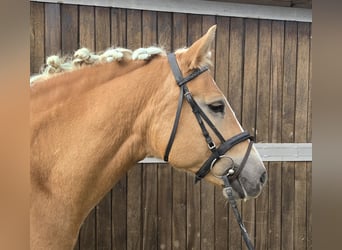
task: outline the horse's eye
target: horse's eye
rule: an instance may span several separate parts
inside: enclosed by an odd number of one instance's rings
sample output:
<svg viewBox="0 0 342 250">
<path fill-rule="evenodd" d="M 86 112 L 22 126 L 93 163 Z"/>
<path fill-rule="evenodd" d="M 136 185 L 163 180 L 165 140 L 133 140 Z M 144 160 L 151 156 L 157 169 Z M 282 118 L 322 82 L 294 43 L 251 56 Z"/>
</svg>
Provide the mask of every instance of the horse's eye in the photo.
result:
<svg viewBox="0 0 342 250">
<path fill-rule="evenodd" d="M 213 102 L 215 103 L 208 104 L 209 109 L 213 112 L 216 113 L 224 113 L 225 107 L 224 103 L 221 101 L 217 101 L 219 102 Z"/>
</svg>

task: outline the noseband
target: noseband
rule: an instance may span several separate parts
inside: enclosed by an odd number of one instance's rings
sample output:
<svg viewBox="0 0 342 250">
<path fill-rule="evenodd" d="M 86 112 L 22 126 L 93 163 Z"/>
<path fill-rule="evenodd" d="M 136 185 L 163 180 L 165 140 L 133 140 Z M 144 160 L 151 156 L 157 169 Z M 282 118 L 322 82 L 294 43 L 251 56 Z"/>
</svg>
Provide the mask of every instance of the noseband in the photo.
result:
<svg viewBox="0 0 342 250">
<path fill-rule="evenodd" d="M 234 161 L 229 157 L 225 156 L 226 152 L 236 145 L 246 140 L 250 139 L 250 140 L 247 150 L 243 159 L 239 165 L 233 164 L 232 168 L 228 169 L 226 173 L 219 177 L 224 181 L 224 192 L 226 192 L 228 199 L 241 231 L 244 240 L 249 250 L 253 250 L 254 249 L 250 240 L 248 234 L 238 210 L 236 202 L 233 196 L 233 191 L 230 182 L 236 180 L 244 167 L 250 154 L 253 143 L 253 138 L 249 133 L 245 131 L 230 138 L 231 139 L 226 140 L 206 115 L 196 102 L 190 92 L 186 85 L 190 81 L 209 69 L 205 67 L 196 70 L 192 73 L 184 78 L 180 70 L 176 60 L 175 53 L 168 54 L 168 60 L 172 71 L 177 83 L 180 88 L 180 94 L 178 100 L 178 105 L 175 119 L 171 134 L 164 155 L 164 161 L 168 161 L 169 154 L 171 150 L 174 141 L 178 126 L 183 102 L 184 96 L 190 105 L 200 127 L 209 149 L 212 154 L 196 173 L 195 183 L 204 178 L 210 171 L 216 162 L 223 158 L 230 158 L 234 164 Z M 204 121 L 209 126 L 219 139 L 221 143 L 219 147 L 216 146 L 205 126 Z"/>
<path fill-rule="evenodd" d="M 202 132 L 209 149 L 212 154 L 196 173 L 195 183 L 204 178 L 210 171 L 213 165 L 219 161 L 225 154 L 229 150 L 236 145 L 246 140 L 250 139 L 249 146 L 243 159 L 239 165 L 234 164 L 232 168 L 226 173 L 230 181 L 236 180 L 245 165 L 250 153 L 252 146 L 253 138 L 249 133 L 245 131 L 230 138 L 231 139 L 226 140 L 195 101 L 186 84 L 204 72 L 208 70 L 208 67 L 204 67 L 196 70 L 192 73 L 184 78 L 177 63 L 175 53 L 168 54 L 168 60 L 175 79 L 180 89 L 180 94 L 178 100 L 178 105 L 175 119 L 171 134 L 164 155 L 164 161 L 168 161 L 169 154 L 171 150 L 174 141 L 178 126 L 184 97 L 190 105 Z M 209 134 L 209 133 L 205 125 L 205 123 L 209 126 L 219 139 L 221 143 L 218 148 Z"/>
</svg>

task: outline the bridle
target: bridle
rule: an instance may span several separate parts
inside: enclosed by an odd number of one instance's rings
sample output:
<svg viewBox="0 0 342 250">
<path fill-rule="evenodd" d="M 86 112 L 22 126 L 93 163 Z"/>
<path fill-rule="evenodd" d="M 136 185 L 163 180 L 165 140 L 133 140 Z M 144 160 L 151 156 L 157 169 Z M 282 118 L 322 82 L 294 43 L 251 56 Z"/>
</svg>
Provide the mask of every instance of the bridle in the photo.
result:
<svg viewBox="0 0 342 250">
<path fill-rule="evenodd" d="M 251 151 L 253 142 L 253 138 L 249 133 L 245 131 L 230 138 L 231 139 L 226 140 L 195 101 L 186 84 L 193 79 L 208 70 L 208 67 L 204 67 L 196 70 L 185 78 L 184 79 L 177 63 L 175 54 L 173 53 L 168 55 L 168 60 L 174 76 L 178 85 L 180 88 L 180 94 L 178 100 L 178 105 L 175 119 L 171 134 L 164 155 L 164 161 L 168 161 L 169 156 L 176 134 L 179 122 L 184 97 L 190 105 L 202 132 L 209 149 L 212 154 L 195 174 L 196 178 L 195 182 L 197 182 L 205 177 L 210 171 L 213 165 L 219 161 L 225 154 L 229 150 L 236 145 L 246 140 L 251 139 L 245 155 L 240 165 L 234 164 L 233 169 L 229 169 L 229 180 L 232 181 L 238 177 L 245 165 Z M 218 148 L 209 134 L 209 133 L 203 121 L 209 126 L 219 139 L 221 143 Z"/>
<path fill-rule="evenodd" d="M 207 160 L 195 174 L 195 183 L 196 183 L 205 177 L 219 160 L 226 157 L 225 154 L 227 152 L 233 147 L 238 144 L 249 139 L 250 141 L 244 157 L 239 166 L 233 162 L 232 167 L 225 172 L 222 176 L 215 176 L 222 179 L 224 183 L 224 190 L 228 197 L 229 202 L 233 209 L 242 233 L 244 239 L 249 249 L 254 249 L 249 239 L 248 235 L 237 208 L 235 200 L 233 196 L 233 191 L 230 182 L 236 180 L 246 164 L 246 163 L 251 151 L 253 143 L 253 137 L 246 131 L 240 133 L 226 140 L 196 102 L 193 97 L 186 84 L 193 79 L 208 70 L 208 67 L 204 67 L 195 70 L 189 75 L 184 78 L 179 67 L 174 53 L 170 53 L 168 56 L 168 60 L 172 71 L 178 86 L 180 87 L 180 91 L 175 119 L 169 140 L 164 155 L 164 161 L 168 162 L 169 155 L 174 142 L 180 118 L 184 97 L 190 105 L 202 132 L 211 154 Z M 219 139 L 221 143 L 218 148 L 212 139 L 205 125 L 205 123 L 209 126 Z"/>
</svg>

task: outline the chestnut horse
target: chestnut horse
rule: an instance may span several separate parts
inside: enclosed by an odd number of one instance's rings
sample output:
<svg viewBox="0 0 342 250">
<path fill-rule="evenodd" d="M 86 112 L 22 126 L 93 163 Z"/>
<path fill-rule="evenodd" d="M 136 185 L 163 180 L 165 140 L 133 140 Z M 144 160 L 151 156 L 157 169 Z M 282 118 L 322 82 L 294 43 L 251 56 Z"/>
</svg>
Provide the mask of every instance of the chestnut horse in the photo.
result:
<svg viewBox="0 0 342 250">
<path fill-rule="evenodd" d="M 31 128 L 31 194 L 30 215 L 31 249 L 57 250 L 73 248 L 81 225 L 90 211 L 134 164 L 148 156 L 163 158 L 174 123 L 180 89 L 176 82 L 165 53 L 157 52 L 145 57 L 138 50 L 137 55 L 107 62 L 84 66 L 35 81 L 31 86 L 30 124 Z M 174 168 L 196 173 L 211 154 L 201 130 L 189 104 L 184 101 L 176 135 L 167 160 Z M 231 138 L 243 131 L 226 99 L 215 83 L 209 71 L 205 71 L 186 84 L 197 104 L 225 138 Z M 243 169 L 232 183 L 235 198 L 242 199 L 254 198 L 259 195 L 266 179 L 266 170 L 259 155 L 253 146 Z M 188 48 L 176 51 L 175 57 L 182 75 L 186 76 L 210 63 L 210 45 L 215 37 L 216 26 L 212 26 L 207 33 Z M 223 157 L 227 156 L 237 164 L 241 163 L 249 146 L 249 138 L 232 147 Z M 222 180 L 216 177 L 227 170 L 227 160 L 218 160 L 212 170 L 213 174 L 206 175 L 205 180 L 222 187 Z M 222 144 L 211 128 L 208 131 L 216 145 Z"/>
</svg>

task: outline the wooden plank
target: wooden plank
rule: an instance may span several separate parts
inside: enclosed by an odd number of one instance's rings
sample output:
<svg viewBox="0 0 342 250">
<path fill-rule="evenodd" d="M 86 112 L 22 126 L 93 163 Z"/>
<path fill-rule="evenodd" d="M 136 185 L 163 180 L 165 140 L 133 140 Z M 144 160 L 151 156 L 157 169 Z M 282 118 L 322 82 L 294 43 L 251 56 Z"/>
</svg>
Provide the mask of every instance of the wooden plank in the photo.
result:
<svg viewBox="0 0 342 250">
<path fill-rule="evenodd" d="M 295 121 L 295 142 L 307 142 L 308 120 L 309 80 L 309 66 L 310 34 L 310 27 L 308 23 L 298 23 L 298 48 L 297 57 L 296 98 Z M 307 192 L 306 188 L 307 178 L 306 162 L 295 162 L 295 210 L 294 233 L 294 243 L 296 249 L 305 249 L 307 241 L 307 233 L 306 229 L 307 223 L 306 209 L 307 203 Z"/>
<path fill-rule="evenodd" d="M 287 143 L 293 142 L 294 138 L 295 97 L 296 92 L 295 88 L 296 78 L 297 32 L 297 23 L 293 22 L 286 22 L 285 27 L 285 32 L 284 63 L 284 72 L 283 93 L 282 100 L 283 98 L 282 117 L 282 142 Z M 292 249 L 294 246 L 294 210 L 295 198 L 294 194 L 295 180 L 295 171 L 293 162 L 284 162 L 282 165 L 282 236 L 282 249 Z"/>
<path fill-rule="evenodd" d="M 41 3 L 30 2 L 30 72 L 31 74 L 35 73 L 39 73 L 41 67 L 44 63 L 45 60 L 44 47 L 44 5 L 45 4 Z"/>
<path fill-rule="evenodd" d="M 281 108 L 282 104 L 281 102 L 283 75 L 283 58 L 284 36 L 284 22 L 278 21 L 272 21 L 271 53 L 271 76 L 270 101 L 269 126 L 270 130 L 269 135 L 270 142 L 277 142 L 281 141 Z M 273 162 L 269 164 L 268 175 L 269 199 L 268 224 L 268 228 L 269 232 L 268 237 L 268 245 L 269 249 L 281 249 L 281 187 L 282 183 L 281 174 L 281 163 L 277 162 Z"/>
<path fill-rule="evenodd" d="M 269 129 L 270 109 L 269 111 L 270 103 L 270 82 L 271 60 L 271 22 L 266 20 L 259 20 L 258 62 L 257 83 L 257 102 L 256 125 L 256 140 L 259 141 L 265 142 L 269 141 Z M 268 249 L 268 243 L 267 239 L 268 233 L 268 199 L 268 185 L 266 184 L 262 193 L 256 200 L 255 213 L 255 249 Z M 268 164 L 265 164 L 266 168 L 268 172 Z"/>
<path fill-rule="evenodd" d="M 230 19 L 227 17 L 217 17 L 217 23 L 216 46 L 216 55 L 220 55 L 216 56 L 215 67 L 215 74 L 216 82 L 219 87 L 225 96 L 228 96 L 228 79 L 229 47 L 229 31 Z"/>
<path fill-rule="evenodd" d="M 143 215 L 142 220 L 142 230 L 143 230 L 141 235 L 142 239 L 142 249 L 150 250 L 158 249 L 157 242 L 158 244 L 158 227 L 157 229 L 158 223 L 157 221 L 158 217 L 158 209 L 157 207 L 158 203 L 157 199 L 158 195 L 158 183 L 157 168 L 155 167 L 147 166 L 146 167 L 144 163 L 142 166 L 143 170 L 143 178 L 142 183 L 143 181 L 142 198 L 142 211 Z"/>
<path fill-rule="evenodd" d="M 138 249 L 142 249 L 142 199 L 141 195 L 142 189 L 142 172 L 141 165 L 138 165 L 131 170 L 130 170 L 128 174 L 127 187 L 127 249 L 130 250 Z M 131 49 L 137 48 L 141 47 L 141 26 L 142 28 L 141 19 L 141 11 L 131 10 L 127 10 L 127 47 Z"/>
<path fill-rule="evenodd" d="M 79 42 L 78 39 L 78 26 L 79 28 L 78 19 L 78 6 L 74 5 L 68 5 L 62 4 L 61 7 L 61 38 L 62 54 L 65 55 L 71 55 L 75 52 L 74 51 L 78 49 Z"/>
<path fill-rule="evenodd" d="M 125 250 L 127 249 L 127 241 L 126 243 L 127 235 L 127 174 L 120 179 L 119 183 L 116 183 L 112 190 L 112 203 L 111 220 L 112 226 L 112 249 L 116 249 Z"/>
<path fill-rule="evenodd" d="M 45 6 L 45 56 L 49 56 L 55 54 L 57 54 L 61 52 L 61 36 L 60 15 L 60 5 L 58 4 L 54 4 L 46 3 Z"/>
<path fill-rule="evenodd" d="M 126 28 L 127 22 L 126 17 L 127 17 L 125 9 L 112 8 L 111 11 L 111 44 L 115 47 L 121 47 L 126 48 L 127 44 L 127 32 Z"/>
<path fill-rule="evenodd" d="M 155 167 L 151 168 L 147 166 L 143 166 L 143 191 L 142 195 L 143 213 L 143 249 L 157 249 L 158 237 L 158 231 L 157 214 L 158 210 L 157 206 L 158 202 L 157 200 L 158 196 L 158 181 L 157 168 Z M 157 17 L 156 12 L 146 11 L 142 11 L 142 43 L 143 47 L 147 47 L 153 45 L 151 44 L 156 44 L 157 36 Z"/>
<path fill-rule="evenodd" d="M 243 71 L 243 60 L 244 30 L 245 28 L 244 23 L 244 19 L 240 18 L 230 18 L 230 41 L 229 48 L 230 46 L 229 55 L 229 73 L 228 80 L 229 78 L 228 91 L 228 100 L 234 111 L 238 120 L 241 122 L 242 114 L 242 93 Z M 228 217 L 229 219 L 228 225 L 229 229 L 228 241 L 229 249 L 241 249 L 242 245 L 242 239 L 240 230 L 234 218 L 235 218 L 232 210 L 230 208 Z M 239 211 L 241 211 L 241 202 L 237 202 Z"/>
<path fill-rule="evenodd" d="M 79 6 L 79 47 L 85 47 L 93 51 L 95 50 L 95 8 L 91 6 Z"/>
<path fill-rule="evenodd" d="M 163 164 L 159 164 L 158 167 L 158 227 L 158 241 L 157 245 L 159 249 L 172 249 L 172 170 L 171 166 Z M 172 13 L 158 13 L 157 17 L 158 25 L 157 23 L 158 44 L 168 51 L 172 50 L 171 49 L 172 19 Z"/>
<path fill-rule="evenodd" d="M 201 184 L 194 185 L 194 174 L 188 174 L 187 177 L 187 249 L 200 249 L 201 237 L 201 204 L 200 200 L 201 192 Z M 199 15 L 188 15 L 187 33 L 188 35 L 188 46 L 190 46 L 198 39 L 202 36 L 202 17 Z"/>
<path fill-rule="evenodd" d="M 157 229 L 158 227 L 157 236 L 157 240 L 156 244 L 158 249 L 172 249 L 172 206 L 172 172 L 171 166 L 167 165 L 161 165 L 161 163 L 158 167 L 158 204 L 157 206 L 158 210 L 157 215 L 158 213 Z"/>
<path fill-rule="evenodd" d="M 187 243 L 187 188 L 187 176 L 185 172 L 174 169 L 172 171 L 172 249 L 176 250 L 182 249 L 186 249 Z M 175 49 L 181 48 L 187 45 L 187 15 L 185 14 L 173 13 L 172 28 L 172 50 L 177 50 Z"/>
<path fill-rule="evenodd" d="M 229 85 L 227 97 L 230 104 L 236 115 L 238 120 L 241 121 L 242 104 L 241 99 L 242 101 L 242 83 L 243 61 L 243 54 L 244 32 L 244 19 L 240 18 L 231 18 L 230 23 L 230 43 L 229 47 L 231 48 L 229 51 L 229 68 L 228 70 L 229 74 L 228 79 L 229 77 Z"/>
<path fill-rule="evenodd" d="M 307 192 L 307 207 L 306 205 L 307 211 L 307 226 L 306 224 L 307 232 L 307 244 L 306 248 L 311 250 L 313 248 L 312 243 L 312 163 L 307 163 L 307 188 L 306 186 Z M 312 89 L 312 47 L 311 45 L 312 41 L 311 36 L 312 38 L 312 25 L 310 25 L 310 44 L 309 57 L 310 55 L 309 62 L 309 89 L 308 110 L 308 125 L 307 140 L 311 142 L 312 134 L 312 101 L 311 97 L 312 97 L 311 93 Z"/>
<path fill-rule="evenodd" d="M 243 92 L 243 101 L 242 122 L 242 126 L 253 135 L 255 135 L 256 115 L 256 88 L 257 64 L 258 42 L 258 20 L 248 19 L 245 22 L 245 36 L 244 59 L 244 69 Z M 242 214 L 243 220 L 252 242 L 254 242 L 255 236 L 255 199 L 243 203 L 242 208 Z M 244 243 L 242 249 L 247 249 Z"/>
<path fill-rule="evenodd" d="M 141 198 L 142 188 L 142 164 L 138 164 L 132 168 L 128 173 L 127 184 L 127 249 L 133 250 L 136 249 L 141 249 L 142 243 L 142 202 Z"/>
<path fill-rule="evenodd" d="M 96 244 L 96 230 L 95 232 L 96 224 L 96 211 L 94 208 L 89 214 L 83 224 L 80 231 L 79 241 L 79 245 L 81 250 L 91 250 L 96 249 L 95 242 Z"/>
<path fill-rule="evenodd" d="M 110 43 L 111 39 L 110 37 L 111 33 L 110 28 L 110 9 L 108 8 L 99 7 L 95 7 L 95 48 L 97 52 L 103 51 L 110 47 Z"/>
</svg>

